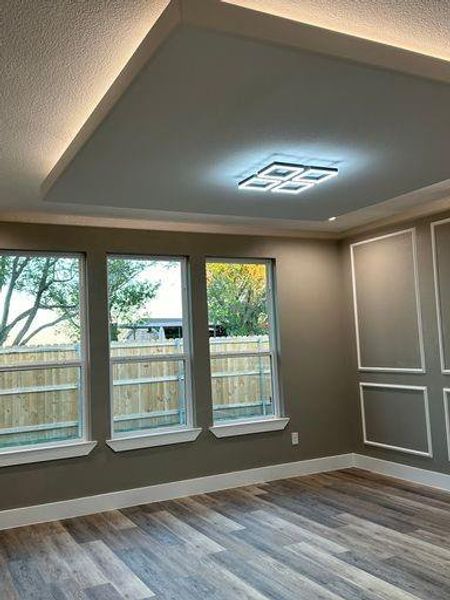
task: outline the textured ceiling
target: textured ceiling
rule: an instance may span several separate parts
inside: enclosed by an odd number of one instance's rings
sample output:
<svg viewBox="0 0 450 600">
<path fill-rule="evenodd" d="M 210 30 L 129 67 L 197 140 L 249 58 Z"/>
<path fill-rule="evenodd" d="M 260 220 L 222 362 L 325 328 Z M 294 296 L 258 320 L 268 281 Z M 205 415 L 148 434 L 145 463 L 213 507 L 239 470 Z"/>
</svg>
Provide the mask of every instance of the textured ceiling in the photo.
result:
<svg viewBox="0 0 450 600">
<path fill-rule="evenodd" d="M 0 140 L 0 206 L 16 207 L 36 199 L 43 180 L 111 84 L 170 0 L 0 0 Z"/>
<path fill-rule="evenodd" d="M 450 60 L 450 0 L 299 0 L 224 0 L 225 2 L 328 29 L 391 45 L 443 59 Z"/>
<path fill-rule="evenodd" d="M 71 140 L 167 5 L 169 0 L 14 0 L 1 0 L 0 5 L 0 172 L 0 210 L 49 210 L 42 201 L 38 188 Z M 374 1 L 316 0 L 240 0 L 233 3 L 305 22 L 404 47 L 448 59 L 450 55 L 449 15 L 450 5 L 448 0 L 415 1 L 409 0 Z M 88 212 L 87 207 L 77 207 L 77 212 Z"/>
</svg>

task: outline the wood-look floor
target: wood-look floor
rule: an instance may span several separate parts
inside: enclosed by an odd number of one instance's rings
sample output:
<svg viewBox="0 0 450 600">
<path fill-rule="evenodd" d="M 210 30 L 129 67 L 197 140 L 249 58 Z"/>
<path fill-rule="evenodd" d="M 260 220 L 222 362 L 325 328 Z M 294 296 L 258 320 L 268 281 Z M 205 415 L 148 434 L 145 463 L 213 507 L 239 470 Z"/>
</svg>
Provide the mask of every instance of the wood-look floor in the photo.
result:
<svg viewBox="0 0 450 600">
<path fill-rule="evenodd" d="M 352 469 L 333 473 L 303 477 L 79 518 L 0 532 L 0 600 L 54 599 L 101 600 L 131 599 L 180 600 L 285 600 L 450 600 L 450 495 Z"/>
</svg>

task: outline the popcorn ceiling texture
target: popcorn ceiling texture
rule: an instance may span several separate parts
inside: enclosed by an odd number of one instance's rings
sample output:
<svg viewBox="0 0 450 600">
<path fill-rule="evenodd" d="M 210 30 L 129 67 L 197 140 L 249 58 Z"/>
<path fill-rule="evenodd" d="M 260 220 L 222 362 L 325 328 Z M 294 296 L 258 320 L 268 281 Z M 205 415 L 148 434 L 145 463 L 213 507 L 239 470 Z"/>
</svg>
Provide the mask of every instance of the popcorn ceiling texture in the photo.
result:
<svg viewBox="0 0 450 600">
<path fill-rule="evenodd" d="M 24 210 L 37 207 L 41 210 L 48 208 L 39 202 L 39 186 L 81 126 L 170 0 L 0 0 L 0 209 Z M 444 57 L 450 58 L 450 0 L 304 0 L 232 0 L 237 4 L 326 27 Z"/>
<path fill-rule="evenodd" d="M 222 0 L 228 3 L 348 34 L 399 47 L 450 61 L 450 0 Z"/>
<path fill-rule="evenodd" d="M 25 208 L 28 201 L 38 197 L 40 184 L 121 70 L 170 0 L 0 0 L 0 13 L 0 208 Z"/>
</svg>

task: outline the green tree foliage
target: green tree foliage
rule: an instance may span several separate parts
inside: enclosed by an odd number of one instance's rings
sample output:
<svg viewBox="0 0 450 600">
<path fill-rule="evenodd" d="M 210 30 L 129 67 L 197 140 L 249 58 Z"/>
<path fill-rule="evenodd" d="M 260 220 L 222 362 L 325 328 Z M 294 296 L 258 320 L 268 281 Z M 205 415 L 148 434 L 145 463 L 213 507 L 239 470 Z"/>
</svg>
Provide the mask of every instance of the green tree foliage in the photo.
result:
<svg viewBox="0 0 450 600">
<path fill-rule="evenodd" d="M 261 335 L 268 333 L 267 293 L 266 270 L 265 264 L 209 263 L 207 264 L 208 305 L 209 319 L 211 324 L 222 326 L 228 336 L 238 336 Z"/>
<path fill-rule="evenodd" d="M 160 286 L 160 282 L 151 282 L 139 279 L 139 275 L 151 264 L 148 260 L 132 260 L 119 258 L 109 259 L 108 267 L 109 307 L 109 311 L 111 327 L 111 337 L 115 342 L 118 337 L 117 325 L 121 323 L 129 323 L 146 321 L 145 316 L 142 313 L 142 309 L 148 301 L 155 297 Z"/>
<path fill-rule="evenodd" d="M 25 255 L 21 256 L 0 256 L 0 345 L 26 345 L 39 333 L 48 328 L 61 324 L 65 325 L 70 337 L 75 341 L 79 338 L 80 322 L 79 318 L 80 290 L 79 261 L 75 258 L 68 258 Z M 141 306 L 156 295 L 159 283 L 140 282 L 138 276 L 149 262 L 113 259 L 109 273 L 110 307 L 111 319 L 132 320 Z M 42 315 L 43 311 L 48 311 L 52 319 L 37 323 L 37 315 Z M 21 293 L 27 298 L 29 302 L 18 303 L 16 293 Z"/>
</svg>

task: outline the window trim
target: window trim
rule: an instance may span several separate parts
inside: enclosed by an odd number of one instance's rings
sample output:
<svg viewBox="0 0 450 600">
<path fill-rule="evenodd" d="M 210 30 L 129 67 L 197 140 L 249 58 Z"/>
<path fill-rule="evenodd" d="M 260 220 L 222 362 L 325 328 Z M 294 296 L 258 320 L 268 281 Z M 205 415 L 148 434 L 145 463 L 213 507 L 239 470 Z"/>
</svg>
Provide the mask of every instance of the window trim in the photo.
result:
<svg viewBox="0 0 450 600">
<path fill-rule="evenodd" d="M 0 451 L 0 468 L 15 465 L 25 464 L 86 456 L 97 446 L 97 441 L 93 440 L 83 440 L 77 439 L 60 442 L 56 442 L 53 444 L 40 444 L 24 446 L 9 447 Z"/>
<path fill-rule="evenodd" d="M 111 356 L 111 331 L 109 325 L 109 279 L 107 279 L 108 319 L 109 388 L 109 438 L 105 443 L 115 452 L 194 441 L 200 434 L 202 430 L 194 426 L 193 378 L 192 371 L 192 323 L 190 301 L 190 290 L 189 261 L 187 256 L 169 256 L 165 255 L 118 253 L 107 253 L 106 259 L 107 273 L 108 273 L 108 260 L 116 258 L 135 260 L 178 262 L 180 266 L 181 277 L 183 352 L 164 355 L 117 356 Z M 145 362 L 169 362 L 182 361 L 184 366 L 184 381 L 186 425 L 172 426 L 145 429 L 121 433 L 114 433 L 114 421 L 113 396 L 114 386 L 112 365 L 117 364 Z"/>
<path fill-rule="evenodd" d="M 205 267 L 208 263 L 231 264 L 262 264 L 266 265 L 267 306 L 269 322 L 269 350 L 257 351 L 229 352 L 212 352 L 209 346 L 209 361 L 219 358 L 232 357 L 243 357 L 266 356 L 270 357 L 272 398 L 273 402 L 273 416 L 267 416 L 242 419 L 226 420 L 214 422 L 214 407 L 212 402 L 213 423 L 208 429 L 217 437 L 224 437 L 269 431 L 283 430 L 290 420 L 284 414 L 284 408 L 281 398 L 281 390 L 279 372 L 279 332 L 276 305 L 276 277 L 275 272 L 276 262 L 275 258 L 223 258 L 219 256 L 208 256 L 205 260 Z M 211 381 L 212 375 L 210 370 L 209 376 Z"/>
<path fill-rule="evenodd" d="M 245 420 L 225 421 L 217 424 L 210 427 L 209 430 L 217 438 L 231 437 L 250 434 L 284 430 L 291 419 L 289 417 L 271 416 L 273 417 L 247 419 Z"/>
<path fill-rule="evenodd" d="M 25 363 L 8 366 L 0 366 L 0 372 L 13 372 L 65 368 L 79 368 L 79 393 L 78 404 L 79 416 L 77 423 L 81 434 L 78 438 L 53 442 L 51 440 L 33 444 L 10 446 L 4 448 L 0 447 L 0 467 L 5 466 L 61 459 L 86 455 L 90 453 L 98 443 L 91 439 L 90 392 L 88 384 L 89 376 L 89 361 L 88 357 L 89 341 L 89 327 L 87 315 L 87 258 L 85 252 L 43 251 L 0 249 L 0 256 L 17 256 L 69 258 L 77 259 L 79 268 L 79 283 L 80 287 L 79 304 L 80 326 L 79 355 L 78 360 L 71 360 Z"/>
<path fill-rule="evenodd" d="M 152 430 L 143 430 L 144 433 L 138 432 L 128 432 L 123 435 L 117 435 L 113 438 L 106 440 L 106 444 L 115 452 L 127 451 L 131 450 L 161 446 L 190 442 L 196 440 L 202 431 L 202 428 L 194 427 L 181 426 L 179 427 L 163 427 Z"/>
</svg>

